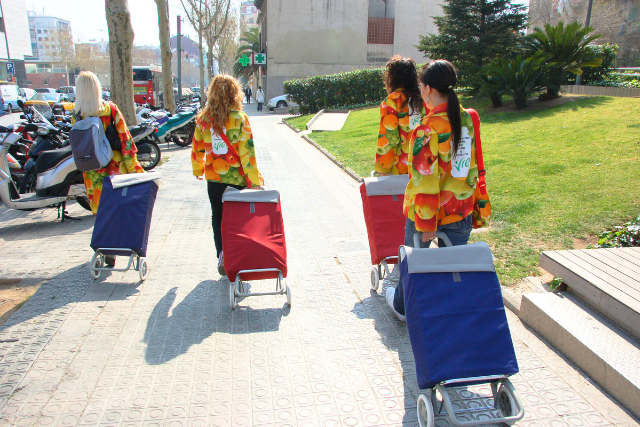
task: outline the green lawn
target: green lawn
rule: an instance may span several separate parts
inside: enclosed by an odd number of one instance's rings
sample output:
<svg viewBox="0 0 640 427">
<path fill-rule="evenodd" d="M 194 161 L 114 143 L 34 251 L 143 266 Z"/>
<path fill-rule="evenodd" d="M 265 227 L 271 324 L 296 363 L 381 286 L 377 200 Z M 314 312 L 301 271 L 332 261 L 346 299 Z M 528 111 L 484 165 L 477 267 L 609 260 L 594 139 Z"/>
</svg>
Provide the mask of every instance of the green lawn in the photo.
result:
<svg viewBox="0 0 640 427">
<path fill-rule="evenodd" d="M 462 100 L 463 106 L 476 108 L 481 115 L 483 149 L 487 173 L 487 183 L 493 210 L 492 224 L 488 231 L 473 236 L 473 240 L 486 240 L 493 249 L 502 284 L 512 284 L 529 275 L 539 275 L 538 258 L 542 250 L 572 248 L 584 241 L 590 240 L 601 231 L 629 220 L 640 213 L 640 99 L 624 98 L 590 97 L 542 110 L 491 112 L 487 103 L 468 98 Z M 378 108 L 352 112 L 343 129 L 337 132 L 314 132 L 311 137 L 335 156 L 362 176 L 368 176 L 373 167 L 379 120 Z M 302 129 L 311 116 L 296 118 Z"/>
</svg>

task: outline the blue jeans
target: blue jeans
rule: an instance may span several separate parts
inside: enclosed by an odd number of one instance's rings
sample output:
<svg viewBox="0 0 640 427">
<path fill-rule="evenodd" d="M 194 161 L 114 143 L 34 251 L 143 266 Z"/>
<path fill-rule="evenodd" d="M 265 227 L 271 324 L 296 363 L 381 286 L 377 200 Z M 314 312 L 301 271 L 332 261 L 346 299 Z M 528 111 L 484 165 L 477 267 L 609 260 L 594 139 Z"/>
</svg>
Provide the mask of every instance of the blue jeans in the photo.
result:
<svg viewBox="0 0 640 427">
<path fill-rule="evenodd" d="M 451 242 L 453 246 L 464 245 L 468 242 L 472 228 L 472 217 L 469 215 L 461 221 L 449 224 L 438 226 L 436 231 L 445 233 Z M 405 311 L 402 284 L 400 279 L 395 291 L 393 304 L 395 309 L 399 314 L 404 315 Z M 414 235 L 417 231 L 415 226 L 415 222 L 407 218 L 405 228 L 405 246 L 414 247 Z M 420 248 L 428 248 L 431 242 L 429 241 L 423 243 L 420 238 Z M 445 247 L 444 242 L 438 238 L 438 247 Z"/>
</svg>

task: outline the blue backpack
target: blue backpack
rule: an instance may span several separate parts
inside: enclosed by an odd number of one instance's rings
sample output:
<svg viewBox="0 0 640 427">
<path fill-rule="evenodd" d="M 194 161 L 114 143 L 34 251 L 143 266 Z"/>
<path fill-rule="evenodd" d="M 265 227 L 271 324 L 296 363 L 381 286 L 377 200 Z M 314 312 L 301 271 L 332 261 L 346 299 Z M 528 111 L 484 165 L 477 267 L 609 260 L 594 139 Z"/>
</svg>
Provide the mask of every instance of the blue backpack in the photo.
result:
<svg viewBox="0 0 640 427">
<path fill-rule="evenodd" d="M 79 170 L 85 172 L 99 169 L 107 166 L 113 157 L 113 151 L 104 131 L 104 127 L 102 122 L 99 117 L 90 117 L 78 121 L 72 128 L 69 133 L 69 140 L 76 165 Z"/>
</svg>

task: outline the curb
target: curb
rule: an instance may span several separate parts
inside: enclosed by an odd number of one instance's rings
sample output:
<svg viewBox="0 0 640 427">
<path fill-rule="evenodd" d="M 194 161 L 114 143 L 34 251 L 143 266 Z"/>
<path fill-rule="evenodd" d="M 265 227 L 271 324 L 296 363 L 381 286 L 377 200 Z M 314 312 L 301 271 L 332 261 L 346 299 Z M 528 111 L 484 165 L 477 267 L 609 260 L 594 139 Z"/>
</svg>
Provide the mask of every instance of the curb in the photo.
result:
<svg viewBox="0 0 640 427">
<path fill-rule="evenodd" d="M 283 123 L 287 126 L 292 130 L 297 133 L 301 132 L 302 131 L 296 128 L 283 118 L 282 120 L 282 124 Z"/>
<path fill-rule="evenodd" d="M 363 182 L 363 178 L 361 177 L 354 171 L 351 168 L 347 167 L 338 160 L 330 153 L 313 140 L 306 135 L 304 135 L 301 137 L 314 146 L 320 151 L 334 163 L 342 169 L 355 180 L 359 182 Z"/>
<path fill-rule="evenodd" d="M 519 317 L 520 311 L 521 300 L 514 292 L 507 288 L 501 285 L 502 296 L 505 307 L 512 311 L 515 315 Z"/>
<path fill-rule="evenodd" d="M 326 110 L 322 109 L 315 114 L 313 118 L 309 120 L 309 121 L 306 125 L 306 130 L 310 130 L 309 129 L 312 125 L 325 111 Z"/>
</svg>

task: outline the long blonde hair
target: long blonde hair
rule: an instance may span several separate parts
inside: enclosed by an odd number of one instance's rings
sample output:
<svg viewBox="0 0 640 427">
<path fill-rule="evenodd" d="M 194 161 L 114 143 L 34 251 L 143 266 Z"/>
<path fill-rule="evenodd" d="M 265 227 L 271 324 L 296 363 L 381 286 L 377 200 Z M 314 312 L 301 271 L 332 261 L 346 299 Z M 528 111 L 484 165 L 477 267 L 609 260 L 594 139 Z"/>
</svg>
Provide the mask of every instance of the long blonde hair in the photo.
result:
<svg viewBox="0 0 640 427">
<path fill-rule="evenodd" d="M 243 96 L 239 82 L 232 76 L 225 74 L 219 74 L 213 78 L 207 91 L 207 102 L 203 109 L 197 117 L 197 122 L 209 122 L 215 127 L 223 128 L 228 120 L 228 115 L 231 110 L 235 110 L 239 111 L 243 108 L 242 104 Z"/>
<path fill-rule="evenodd" d="M 102 91 L 101 85 L 97 77 L 93 72 L 87 71 L 82 71 L 76 79 L 76 97 L 74 111 L 84 117 L 98 115 L 103 106 Z"/>
</svg>

